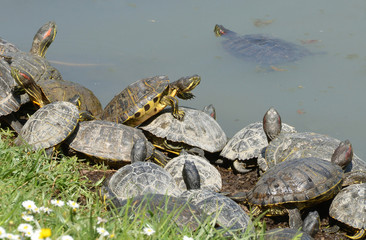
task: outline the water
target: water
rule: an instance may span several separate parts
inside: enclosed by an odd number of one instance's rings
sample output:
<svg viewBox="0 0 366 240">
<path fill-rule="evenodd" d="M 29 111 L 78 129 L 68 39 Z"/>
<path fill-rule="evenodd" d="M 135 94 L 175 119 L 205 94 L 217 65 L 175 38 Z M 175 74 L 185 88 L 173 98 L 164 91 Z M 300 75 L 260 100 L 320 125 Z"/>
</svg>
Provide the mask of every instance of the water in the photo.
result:
<svg viewBox="0 0 366 240">
<path fill-rule="evenodd" d="M 200 109 L 211 103 L 216 107 L 219 123 L 227 134 L 231 136 L 248 124 L 262 119 L 263 114 L 270 106 L 274 106 L 280 113 L 284 122 L 296 126 L 298 131 L 312 131 L 327 134 L 342 140 L 348 138 L 353 144 L 356 153 L 362 158 L 366 159 L 366 147 L 364 149 L 366 88 L 366 55 L 365 40 L 366 4 L 365 0 L 343 1 L 308 1 L 290 0 L 278 2 L 269 0 L 253 1 L 234 1 L 197 0 L 175 1 L 170 0 L 142 1 L 101 0 L 88 1 L 84 0 L 76 1 L 71 0 L 53 1 L 1 0 L 0 36 L 16 44 L 20 49 L 28 51 L 34 34 L 43 23 L 53 19 L 58 25 L 58 35 L 46 55 L 62 73 L 64 79 L 77 82 L 91 89 L 105 106 L 112 98 L 129 84 L 144 77 L 165 74 L 173 81 L 179 77 L 198 73 L 202 78 L 202 82 L 194 91 L 196 99 L 188 101 L 181 100 L 179 104 Z M 303 41 L 317 40 L 304 45 L 314 52 L 327 52 L 309 57 L 296 63 L 280 67 L 287 71 L 261 71 L 251 64 L 236 58 L 225 52 L 221 45 L 221 39 L 214 36 L 213 29 L 215 24 L 220 24 L 240 34 L 261 33 L 268 34 L 299 44 Z M 254 25 L 256 19 L 273 22 L 260 28 Z M 70 64 L 56 64 L 61 62 Z"/>
</svg>

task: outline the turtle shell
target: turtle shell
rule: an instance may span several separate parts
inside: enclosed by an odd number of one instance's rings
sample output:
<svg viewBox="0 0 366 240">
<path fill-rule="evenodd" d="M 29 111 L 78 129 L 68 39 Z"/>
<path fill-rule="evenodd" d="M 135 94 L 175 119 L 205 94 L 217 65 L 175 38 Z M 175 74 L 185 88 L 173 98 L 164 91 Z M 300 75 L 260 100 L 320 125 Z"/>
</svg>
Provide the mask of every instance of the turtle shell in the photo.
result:
<svg viewBox="0 0 366 240">
<path fill-rule="evenodd" d="M 221 152 L 220 155 L 230 160 L 247 160 L 253 158 L 258 158 L 261 153 L 262 153 L 262 149 L 268 145 L 268 141 L 264 131 L 262 122 L 256 122 L 251 124 L 250 124 L 242 129 L 238 132 L 228 141 L 226 145 Z M 281 132 L 289 132 L 293 133 L 296 132 L 295 128 L 284 123 L 283 122 Z"/>
<path fill-rule="evenodd" d="M 118 166 L 119 167 L 131 162 L 131 151 L 135 142 L 139 139 L 144 139 L 148 142 L 141 130 L 124 125 L 112 122 L 99 120 L 94 120 L 92 121 L 84 121 L 80 123 L 77 129 L 69 138 L 66 142 L 71 149 L 77 152 L 87 155 L 98 162 L 102 162 L 106 164 L 114 167 Z M 147 145 L 147 158 L 150 158 L 153 152 L 153 146 L 149 142 Z"/>
<path fill-rule="evenodd" d="M 313 239 L 308 233 L 301 231 L 297 229 L 287 228 L 279 228 L 277 229 L 272 229 L 270 230 L 265 232 L 264 236 L 264 240 L 286 240 L 290 239 L 305 240 L 313 240 Z"/>
<path fill-rule="evenodd" d="M 101 117 L 102 119 L 119 123 L 125 122 L 131 118 L 140 116 L 144 115 L 148 111 L 153 114 L 157 113 L 153 111 L 154 104 L 159 104 L 161 98 L 164 94 L 165 90 L 167 90 L 169 84 L 169 80 L 167 76 L 156 76 L 153 77 L 142 79 L 131 84 L 123 90 L 110 101 L 104 109 L 104 111 Z"/>
<path fill-rule="evenodd" d="M 4 39 L 0 38 L 0 53 L 1 55 L 15 52 L 19 52 L 20 50 L 13 44 Z"/>
<path fill-rule="evenodd" d="M 14 94 L 13 90 L 16 85 L 15 81 L 11 75 L 10 73 L 10 69 L 8 65 L 4 60 L 0 59 L 0 116 L 4 116 L 10 114 L 19 110 L 21 103 L 20 97 Z"/>
<path fill-rule="evenodd" d="M 333 218 L 343 223 L 348 226 L 352 229 L 361 230 L 366 230 L 366 183 L 361 184 L 353 184 L 341 190 L 333 200 L 329 210 L 329 215 Z"/>
<path fill-rule="evenodd" d="M 34 113 L 25 124 L 16 140 L 18 144 L 24 141 L 25 142 L 34 147 L 34 149 L 47 149 L 56 146 L 66 139 L 74 130 L 78 124 L 79 116 L 79 111 L 76 105 L 69 102 L 58 101 L 47 105 L 41 108 Z"/>
<path fill-rule="evenodd" d="M 140 128 L 149 133 L 148 138 L 157 145 L 163 148 L 162 141 L 167 140 L 173 145 L 186 146 L 186 148 L 197 147 L 212 153 L 221 151 L 225 145 L 227 141 L 226 135 L 218 123 L 210 116 L 202 111 L 185 107 L 181 107 L 179 108 L 185 112 L 184 120 L 178 120 L 172 116 L 172 114 L 167 110 L 161 112 L 141 125 Z"/>
<path fill-rule="evenodd" d="M 181 155 L 172 159 L 165 165 L 164 169 L 172 175 L 176 182 L 179 188 L 183 191 L 187 190 L 186 184 L 183 179 L 182 173 L 185 161 L 188 160 L 193 161 L 198 171 L 200 176 L 200 180 L 201 188 L 217 192 L 221 190 L 222 186 L 222 180 L 221 175 L 218 170 L 205 159 L 199 156 L 187 154 L 181 154 Z"/>
<path fill-rule="evenodd" d="M 287 160 L 299 158 L 305 158 L 312 157 L 324 159 L 330 161 L 335 149 L 336 149 L 341 141 L 326 135 L 310 132 L 302 132 L 300 133 L 282 133 L 270 143 L 266 149 L 265 154 L 265 159 L 269 168 L 270 168 L 282 161 L 286 159 Z M 354 154 L 352 162 L 347 166 L 346 171 L 347 172 L 355 170 L 366 170 L 366 162 L 361 159 L 356 155 Z"/>
<path fill-rule="evenodd" d="M 248 192 L 248 203 L 259 206 L 260 208 L 279 209 L 278 213 L 270 210 L 269 215 L 281 215 L 286 213 L 283 210 L 289 207 L 291 208 L 295 207 L 301 210 L 302 209 L 327 200 L 331 198 L 340 191 L 343 179 L 343 171 L 341 167 L 329 161 L 317 158 L 300 158 L 286 161 L 279 163 L 264 173 L 258 181 L 253 189 Z"/>
<path fill-rule="evenodd" d="M 160 194 L 165 194 L 177 197 L 181 194 L 181 190 L 179 189 L 171 175 L 161 167 L 151 162 L 136 162 L 120 168 L 117 172 L 113 174 L 111 178 L 105 183 L 103 192 L 105 193 L 107 198 L 117 198 L 118 200 L 122 200 L 137 196 L 142 195 L 149 193 Z"/>
<path fill-rule="evenodd" d="M 182 192 L 181 198 L 185 199 L 195 205 L 208 215 L 211 215 L 213 219 L 216 219 L 218 225 L 222 227 L 231 229 L 232 230 L 236 230 L 240 229 L 244 232 L 248 227 L 252 227 L 252 223 L 247 213 L 235 202 L 229 198 L 219 193 L 207 190 L 199 189 L 195 189 Z"/>
<path fill-rule="evenodd" d="M 51 102 L 58 101 L 67 101 L 73 97 L 77 94 L 80 96 L 80 100 L 81 104 L 80 109 L 82 111 L 89 111 L 93 116 L 99 116 L 103 111 L 101 103 L 91 90 L 77 83 L 65 80 L 61 81 L 56 79 L 45 79 L 37 81 L 37 83 L 42 89 L 45 94 Z"/>
</svg>

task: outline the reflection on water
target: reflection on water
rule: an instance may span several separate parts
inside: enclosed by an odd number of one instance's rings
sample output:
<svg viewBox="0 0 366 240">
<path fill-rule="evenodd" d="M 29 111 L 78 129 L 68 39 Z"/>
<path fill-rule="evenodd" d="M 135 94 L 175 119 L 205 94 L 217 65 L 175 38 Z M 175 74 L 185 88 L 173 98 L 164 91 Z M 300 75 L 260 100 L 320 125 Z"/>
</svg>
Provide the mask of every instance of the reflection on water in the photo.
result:
<svg viewBox="0 0 366 240">
<path fill-rule="evenodd" d="M 229 5 L 226 1 L 193 0 L 189 1 L 121 1 L 115 0 L 73 1 L 69 0 L 51 2 L 44 0 L 31 1 L 17 0 L 2 0 L 1 29 L 0 36 L 14 43 L 23 50 L 29 50 L 35 32 L 45 21 L 54 20 L 58 25 L 58 35 L 46 55 L 61 72 L 65 79 L 80 83 L 94 91 L 104 106 L 119 92 L 130 83 L 144 77 L 165 74 L 174 80 L 182 76 L 201 74 L 202 82 L 194 91 L 196 96 L 195 100 L 185 101 L 181 100 L 180 104 L 201 109 L 204 106 L 212 103 L 216 108 L 218 121 L 229 137 L 249 123 L 260 120 L 267 109 L 271 106 L 275 106 L 281 114 L 283 121 L 295 126 L 300 131 L 312 131 L 328 134 L 342 140 L 348 138 L 353 144 L 356 153 L 366 160 L 366 151 L 363 145 L 365 132 L 364 123 L 366 115 L 365 107 L 366 51 L 364 44 L 366 33 L 363 29 L 366 19 L 366 2 L 362 0 L 346 1 L 321 2 L 317 1 L 306 2 L 289 0 L 280 4 L 274 1 L 231 1 Z M 223 24 L 241 34 L 267 34 L 304 46 L 313 52 L 326 52 L 327 54 L 310 56 L 297 62 L 282 66 L 279 71 L 263 71 L 255 65 L 233 57 L 222 48 L 220 39 L 216 38 L 213 32 L 214 24 Z"/>
</svg>

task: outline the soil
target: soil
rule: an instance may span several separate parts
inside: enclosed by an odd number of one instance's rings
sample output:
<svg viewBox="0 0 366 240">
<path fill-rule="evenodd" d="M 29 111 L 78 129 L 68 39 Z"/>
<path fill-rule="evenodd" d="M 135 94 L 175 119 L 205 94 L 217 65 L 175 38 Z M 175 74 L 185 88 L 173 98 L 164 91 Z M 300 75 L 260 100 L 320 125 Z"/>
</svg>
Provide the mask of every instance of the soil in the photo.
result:
<svg viewBox="0 0 366 240">
<path fill-rule="evenodd" d="M 253 171 L 246 174 L 238 174 L 233 172 L 231 168 L 216 166 L 221 174 L 222 178 L 222 192 L 233 194 L 238 192 L 250 190 L 255 184 L 258 179 L 258 175 L 256 171 Z M 316 208 L 309 209 L 303 212 L 302 216 L 306 216 L 308 211 L 312 211 L 316 210 L 319 212 L 321 219 L 321 230 L 316 234 L 315 239 L 324 240 L 334 240 L 349 239 L 345 237 L 345 232 L 341 230 L 335 233 L 329 233 L 323 230 L 334 225 L 336 223 L 328 215 L 328 210 L 330 205 L 330 201 L 318 205 Z M 266 224 L 266 229 L 268 230 L 276 228 L 283 228 L 288 227 L 288 219 L 287 215 L 282 217 L 263 217 Z M 107 171 L 97 170 L 93 171 L 87 170 L 82 170 L 81 173 L 85 176 L 92 182 L 96 182 L 104 177 L 108 177 L 112 175 L 116 170 L 105 170 Z M 239 203 L 242 208 L 249 214 L 248 206 L 242 203 Z"/>
</svg>

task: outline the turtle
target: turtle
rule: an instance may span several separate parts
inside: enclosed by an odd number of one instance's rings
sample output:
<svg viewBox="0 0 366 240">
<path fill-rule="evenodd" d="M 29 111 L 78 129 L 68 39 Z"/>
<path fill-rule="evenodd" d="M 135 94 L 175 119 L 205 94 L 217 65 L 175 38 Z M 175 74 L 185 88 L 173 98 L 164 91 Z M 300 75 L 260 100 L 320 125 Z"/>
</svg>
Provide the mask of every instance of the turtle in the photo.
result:
<svg viewBox="0 0 366 240">
<path fill-rule="evenodd" d="M 185 161 L 188 160 L 193 161 L 199 172 L 200 178 L 201 188 L 217 192 L 221 191 L 222 185 L 222 180 L 220 172 L 206 159 L 200 156 L 193 155 L 188 153 L 184 151 L 178 156 L 169 160 L 167 164 L 164 167 L 165 170 L 170 173 L 175 180 L 179 188 L 183 191 L 187 190 L 186 184 L 183 179 L 182 172 L 184 165 Z"/>
<path fill-rule="evenodd" d="M 342 141 L 333 153 L 331 161 L 313 157 L 307 158 L 300 158 L 284 161 L 267 170 L 259 179 L 254 188 L 247 192 L 239 193 L 234 195 L 233 199 L 246 201 L 250 205 L 254 207 L 253 214 L 257 215 L 263 210 L 267 210 L 266 215 L 272 216 L 289 214 L 289 224 L 291 228 L 298 229 L 302 224 L 300 210 L 313 206 L 333 198 L 341 189 L 344 176 L 343 168 L 352 160 L 353 152 L 352 146 L 349 140 Z"/>
<path fill-rule="evenodd" d="M 164 110 L 138 127 L 144 130 L 144 132 L 149 140 L 157 147 L 174 153 L 178 153 L 183 149 L 199 148 L 207 152 L 213 153 L 221 151 L 227 142 L 227 138 L 225 133 L 215 119 L 202 111 L 196 109 L 184 107 L 179 107 L 185 112 L 185 116 L 182 121 L 178 120 L 171 115 L 168 110 Z"/>
<path fill-rule="evenodd" d="M 265 133 L 263 129 L 263 122 L 256 122 L 248 125 L 236 133 L 227 143 L 219 155 L 233 161 L 233 166 L 236 171 L 241 173 L 245 173 L 251 170 L 245 166 L 250 164 L 253 159 L 255 160 L 261 155 L 263 151 L 268 145 L 268 141 Z M 292 133 L 296 132 L 295 128 L 283 122 L 281 132 L 288 132 Z M 278 112 L 272 107 L 266 112 L 265 116 L 270 112 L 274 111 Z M 254 166 L 257 166 L 257 162 L 254 160 Z M 244 166 L 243 168 L 242 164 L 246 165 Z"/>
<path fill-rule="evenodd" d="M 211 104 L 210 104 L 206 106 L 205 106 L 202 111 L 209 115 L 210 116 L 214 119 L 216 120 L 216 111 L 215 107 Z"/>
<path fill-rule="evenodd" d="M 154 150 L 154 148 L 152 144 L 148 142 L 141 130 L 125 125 L 107 121 L 99 120 L 94 120 L 90 121 L 84 121 L 79 123 L 79 125 L 75 131 L 64 143 L 72 150 L 87 156 L 98 162 L 102 162 L 107 165 L 113 167 L 119 167 L 131 163 L 132 159 L 131 152 L 136 141 L 140 139 L 146 142 L 146 152 L 144 160 L 152 157 Z"/>
<path fill-rule="evenodd" d="M 182 171 L 182 175 L 187 188 L 179 197 L 185 199 L 199 208 L 206 214 L 211 216 L 221 228 L 227 229 L 227 234 L 232 234 L 229 232 L 233 231 L 237 233 L 252 232 L 253 225 L 247 213 L 235 202 L 222 194 L 209 190 L 201 189 L 201 177 L 194 161 L 186 160 Z"/>
<path fill-rule="evenodd" d="M 20 51 L 18 47 L 6 40 L 0 37 L 0 55 L 9 53 L 18 52 Z"/>
<path fill-rule="evenodd" d="M 80 118 L 78 106 L 79 102 L 78 96 L 75 96 L 75 98 L 70 100 L 75 102 L 58 101 L 48 104 L 36 111 L 28 120 L 24 125 L 15 141 L 15 143 L 19 145 L 25 143 L 30 145 L 34 150 L 45 149 L 47 154 L 50 155 L 66 138 L 70 136 L 77 126 Z"/>
<path fill-rule="evenodd" d="M 222 42 L 224 49 L 239 58 L 252 62 L 261 66 L 268 67 L 268 66 L 272 67 L 277 65 L 281 65 L 297 61 L 305 57 L 313 54 L 311 51 L 304 47 L 284 40 L 267 35 L 261 34 L 249 34 L 241 36 L 234 32 L 220 25 L 216 24 L 214 28 L 214 32 L 217 37 L 221 36 L 225 37 L 225 41 Z"/>
<path fill-rule="evenodd" d="M 318 212 L 317 211 L 313 211 L 308 213 L 308 215 L 304 220 L 301 230 L 297 229 L 287 228 L 282 228 L 272 229 L 268 231 L 265 232 L 263 236 L 265 240 L 286 240 L 291 239 L 308 240 L 312 240 L 315 234 L 319 231 L 320 223 L 320 217 Z"/>
<path fill-rule="evenodd" d="M 33 103 L 37 106 L 42 107 L 47 104 L 51 102 L 58 101 L 66 101 L 76 95 L 79 95 L 81 103 L 80 110 L 90 112 L 94 116 L 98 117 L 103 111 L 102 106 L 99 100 L 92 91 L 85 87 L 77 83 L 69 81 L 56 79 L 42 79 L 37 81 L 27 72 L 16 68 L 11 66 L 11 73 L 16 82 L 26 91 Z"/>
<path fill-rule="evenodd" d="M 171 106 L 171 112 L 175 119 L 183 120 L 184 112 L 178 108 L 178 100 L 174 97 L 177 96 L 182 99 L 191 99 L 195 96 L 191 92 L 200 82 L 201 78 L 197 75 L 187 77 L 183 77 L 171 83 L 170 82 L 168 76 L 156 76 L 142 79 L 131 84 L 114 97 L 106 106 L 101 117 L 103 120 L 107 120 L 125 124 L 131 126 L 137 126 L 169 105 Z"/>
<path fill-rule="evenodd" d="M 160 166 L 152 162 L 140 161 L 135 161 L 132 163 L 124 166 L 119 169 L 108 179 L 106 179 L 101 190 L 102 196 L 107 199 L 115 198 L 115 201 L 119 201 L 142 195 L 149 193 L 168 195 L 175 197 L 178 197 L 182 191 L 178 187 L 172 176 Z"/>
<path fill-rule="evenodd" d="M 354 239 L 364 239 L 366 236 L 366 183 L 362 183 L 360 184 L 354 184 L 347 187 L 343 189 L 336 195 L 331 204 L 329 210 L 329 215 L 333 218 L 340 222 L 351 232 L 356 232 L 355 236 L 348 236 L 349 238 Z"/>
<path fill-rule="evenodd" d="M 26 72 L 36 80 L 47 79 L 57 79 L 62 80 L 62 77 L 59 71 L 55 68 L 45 59 L 45 55 L 48 48 L 53 41 L 56 35 L 57 31 L 57 27 L 54 21 L 50 21 L 43 25 L 37 32 L 34 37 L 32 45 L 30 52 L 16 51 L 9 51 L 5 53 L 0 55 L 3 59 L 9 63 L 13 67 L 19 69 L 24 72 Z"/>
<path fill-rule="evenodd" d="M 299 158 L 314 157 L 324 159 L 330 161 L 333 153 L 340 143 L 341 141 L 335 138 L 319 133 L 309 132 L 287 133 L 279 130 L 281 126 L 280 121 L 280 115 L 276 112 L 269 112 L 267 117 L 264 121 L 265 130 L 264 131 L 270 140 L 269 144 L 265 150 L 264 158 L 259 159 L 258 164 L 262 171 L 265 171 L 282 161 Z M 366 162 L 364 161 L 354 154 L 351 163 L 346 167 L 345 172 L 361 170 L 366 170 Z"/>
</svg>

